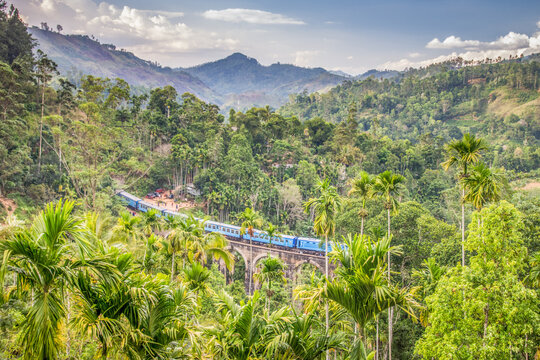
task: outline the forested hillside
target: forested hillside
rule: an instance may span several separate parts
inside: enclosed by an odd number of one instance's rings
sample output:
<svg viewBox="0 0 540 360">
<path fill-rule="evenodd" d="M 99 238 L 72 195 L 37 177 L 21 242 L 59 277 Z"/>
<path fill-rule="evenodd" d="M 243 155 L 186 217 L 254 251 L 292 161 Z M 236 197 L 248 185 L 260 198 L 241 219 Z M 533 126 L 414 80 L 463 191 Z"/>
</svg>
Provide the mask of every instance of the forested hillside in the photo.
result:
<svg viewBox="0 0 540 360">
<path fill-rule="evenodd" d="M 412 140 L 425 133 L 444 136 L 457 137 L 462 130 L 480 133 L 495 140 L 503 140 L 507 143 L 526 145 L 537 142 L 540 137 L 539 121 L 540 117 L 540 56 L 533 55 L 524 59 L 497 62 L 489 59 L 474 66 L 459 59 L 446 63 L 433 65 L 423 69 L 412 69 L 398 77 L 382 80 L 372 77 L 359 81 L 348 81 L 324 94 L 311 94 L 303 93 L 291 98 L 291 102 L 281 109 L 280 113 L 286 116 L 294 115 L 303 120 L 319 117 L 334 123 L 342 122 L 354 114 L 363 130 L 393 138 L 406 138 Z"/>
<path fill-rule="evenodd" d="M 324 95 L 301 93 L 276 113 L 269 106 L 221 115 L 219 107 L 167 85 L 141 93 L 123 79 L 83 75 L 77 85 L 57 74 L 57 65 L 45 52 L 37 51 L 16 9 L 0 3 L 0 359 L 324 359 L 326 354 L 333 359 L 533 359 L 540 354 L 540 232 L 539 64 L 534 58 L 476 65 L 443 64 L 382 80 L 373 78 L 347 82 Z M 197 217 L 239 225 L 244 237 L 256 228 L 278 237 L 278 233 L 317 237 L 334 245 L 327 257 L 333 271 L 325 275 L 310 263 L 299 266 L 295 279 L 285 279 L 286 263 L 269 253 L 253 266 L 253 294 L 243 285 L 250 263 L 228 248 L 228 238 L 206 231 Z M 142 197 L 160 187 L 171 191 L 175 202 L 189 217 L 164 217 L 153 211 L 137 213 L 114 195 L 120 188 Z"/>
<path fill-rule="evenodd" d="M 33 27 L 28 30 L 38 42 L 36 47 L 47 53 L 49 57 L 57 63 L 61 75 L 78 84 L 82 76 L 87 75 L 112 78 L 121 78 L 130 83 L 133 91 L 140 93 L 156 87 L 171 85 L 180 93 L 189 92 L 204 100 L 220 105 L 224 109 L 244 109 L 252 107 L 270 105 L 277 108 L 287 101 L 289 94 L 300 92 L 304 90 L 311 92 L 328 90 L 343 81 L 345 77 L 332 74 L 321 68 L 312 69 L 286 64 L 273 64 L 269 66 L 263 66 L 256 60 L 239 53 L 233 54 L 220 60 L 188 68 L 171 68 L 138 58 L 134 54 L 123 49 L 118 49 L 112 44 L 101 44 L 97 39 L 82 35 L 65 35 L 45 26 L 46 30 Z"/>
</svg>

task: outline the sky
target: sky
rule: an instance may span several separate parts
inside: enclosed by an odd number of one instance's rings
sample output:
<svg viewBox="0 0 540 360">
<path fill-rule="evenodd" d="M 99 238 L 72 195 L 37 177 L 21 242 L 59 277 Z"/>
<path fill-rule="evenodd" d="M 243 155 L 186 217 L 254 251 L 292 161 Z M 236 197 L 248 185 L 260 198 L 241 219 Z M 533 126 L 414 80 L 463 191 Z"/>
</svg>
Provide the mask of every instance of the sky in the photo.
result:
<svg viewBox="0 0 540 360">
<path fill-rule="evenodd" d="M 27 24 L 39 26 L 43 21 L 56 30 L 57 23 L 63 27 L 62 33 L 94 35 L 101 43 L 110 43 L 132 52 L 139 57 L 172 67 L 187 67 L 223 58 L 236 51 L 257 59 L 263 66 L 278 62 L 308 67 L 323 67 L 330 70 L 339 70 L 355 75 L 371 69 L 401 69 L 422 66 L 460 56 L 467 60 L 503 57 L 540 52 L 540 0 L 323 0 L 261 0 L 257 1 L 241 0 L 107 0 L 12 0 Z"/>
</svg>

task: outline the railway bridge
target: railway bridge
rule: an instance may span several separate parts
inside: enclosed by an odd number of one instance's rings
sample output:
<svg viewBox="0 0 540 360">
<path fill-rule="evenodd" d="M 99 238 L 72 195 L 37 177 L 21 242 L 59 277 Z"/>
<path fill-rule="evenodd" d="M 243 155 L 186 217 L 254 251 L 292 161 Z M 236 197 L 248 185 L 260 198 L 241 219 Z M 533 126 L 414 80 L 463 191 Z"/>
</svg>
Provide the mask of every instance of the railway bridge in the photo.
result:
<svg viewBox="0 0 540 360">
<path fill-rule="evenodd" d="M 279 257 L 283 261 L 286 266 L 285 273 L 285 277 L 294 283 L 298 274 L 300 267 L 304 264 L 311 264 L 324 274 L 325 262 L 324 254 L 320 254 L 298 250 L 293 248 L 287 248 L 274 245 L 270 246 L 266 244 L 257 243 L 253 242 L 252 247 L 252 259 L 251 257 L 249 240 L 240 240 L 231 237 L 227 237 L 229 244 L 228 248 L 231 253 L 237 253 L 243 260 L 246 265 L 246 269 L 244 277 L 245 288 L 247 293 L 249 286 L 249 273 L 254 274 L 258 263 L 269 254 L 275 257 Z M 225 273 L 225 265 L 220 260 L 220 270 Z M 253 270 L 250 273 L 249 269 Z"/>
</svg>

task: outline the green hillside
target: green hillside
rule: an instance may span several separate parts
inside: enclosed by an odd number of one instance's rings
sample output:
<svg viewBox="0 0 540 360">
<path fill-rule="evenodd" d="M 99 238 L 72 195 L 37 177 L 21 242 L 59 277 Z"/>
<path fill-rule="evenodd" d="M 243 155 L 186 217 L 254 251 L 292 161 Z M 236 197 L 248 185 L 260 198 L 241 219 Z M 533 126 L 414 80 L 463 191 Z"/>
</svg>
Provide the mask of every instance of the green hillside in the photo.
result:
<svg viewBox="0 0 540 360">
<path fill-rule="evenodd" d="M 424 69 L 411 70 L 398 78 L 381 80 L 372 77 L 359 81 L 348 81 L 324 94 L 300 93 L 278 111 L 285 116 L 295 115 L 304 120 L 319 117 L 334 123 L 339 123 L 353 116 L 358 120 L 363 130 L 389 137 L 413 139 L 423 133 L 446 136 L 457 137 L 463 131 L 474 131 L 494 139 L 524 145 L 537 143 L 540 136 L 540 102 L 539 98 L 540 78 L 540 63 L 537 56 L 532 56 L 527 59 L 499 63 L 465 66 L 455 63 L 437 64 Z"/>
<path fill-rule="evenodd" d="M 310 69 L 287 64 L 273 64 L 269 66 L 263 66 L 256 60 L 239 53 L 232 54 L 227 58 L 193 67 L 172 69 L 139 58 L 132 53 L 117 49 L 113 44 L 102 44 L 88 36 L 76 35 L 66 35 L 33 27 L 28 30 L 37 41 L 37 46 L 58 64 L 58 69 L 63 76 L 78 84 L 83 75 L 91 75 L 110 78 L 122 78 L 131 84 L 132 89 L 141 93 L 156 87 L 171 85 L 181 94 L 187 92 L 192 93 L 200 98 L 217 104 L 226 112 L 229 108 L 246 109 L 253 106 L 266 106 L 278 107 L 287 102 L 290 94 L 306 91 L 311 92 L 328 90 L 343 81 L 345 77 L 332 74 L 321 68 Z"/>
</svg>

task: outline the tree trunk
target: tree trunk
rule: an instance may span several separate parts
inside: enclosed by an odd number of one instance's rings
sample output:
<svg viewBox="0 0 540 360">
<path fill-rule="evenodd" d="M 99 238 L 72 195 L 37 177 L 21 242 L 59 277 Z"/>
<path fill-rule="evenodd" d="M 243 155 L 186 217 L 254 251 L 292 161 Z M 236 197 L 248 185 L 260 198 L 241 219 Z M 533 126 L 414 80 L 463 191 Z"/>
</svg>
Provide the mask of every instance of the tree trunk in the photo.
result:
<svg viewBox="0 0 540 360">
<path fill-rule="evenodd" d="M 362 216 L 361 219 L 361 231 L 360 236 L 361 234 L 361 239 L 363 239 L 364 225 L 364 216 Z"/>
<path fill-rule="evenodd" d="M 465 237 L 465 202 L 464 204 L 465 198 L 465 188 L 463 188 L 462 191 L 462 225 L 462 230 L 461 228 L 462 236 L 462 265 L 464 268 L 465 264 L 465 251 L 464 247 Z"/>
<path fill-rule="evenodd" d="M 378 360 L 379 358 L 379 318 L 377 314 L 376 323 L 376 347 L 375 360 Z"/>
<path fill-rule="evenodd" d="M 328 235 L 325 235 L 325 276 L 326 278 L 324 290 L 326 296 L 327 288 L 327 284 L 329 272 L 328 271 Z M 325 303 L 325 313 L 326 335 L 328 335 L 329 331 L 329 307 L 328 300 L 326 300 Z M 329 352 L 327 349 L 326 354 L 326 360 L 329 360 Z"/>
<path fill-rule="evenodd" d="M 391 306 L 388 310 L 388 331 L 389 335 L 388 342 L 388 359 L 391 360 L 392 358 L 392 349 L 393 327 L 393 309 Z M 387 210 L 387 216 L 388 230 L 387 234 L 389 240 L 390 239 L 391 233 L 391 226 L 390 211 L 390 207 Z M 388 252 L 388 285 L 390 285 L 391 279 L 391 259 L 390 252 Z"/>
<path fill-rule="evenodd" d="M 43 124 L 44 112 L 44 99 L 45 85 L 43 85 L 42 92 L 41 112 L 40 125 L 39 149 L 38 162 L 38 172 L 39 174 L 41 169 L 42 151 Z"/>
<path fill-rule="evenodd" d="M 68 359 L 70 357 L 71 339 L 70 335 L 69 326 L 71 315 L 70 296 L 68 291 L 66 294 L 66 323 L 66 355 Z"/>
<path fill-rule="evenodd" d="M 171 273 L 171 282 L 172 284 L 174 280 L 175 266 L 175 253 L 173 250 L 172 256 Z"/>
<path fill-rule="evenodd" d="M 252 240 L 252 236 L 250 234 L 250 254 L 248 274 L 249 274 L 249 291 L 248 295 L 251 295 L 252 293 L 252 276 L 253 258 Z"/>
</svg>

